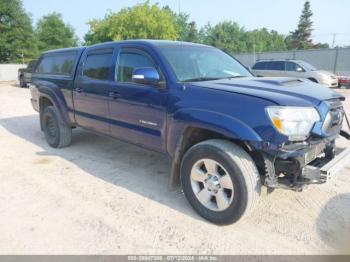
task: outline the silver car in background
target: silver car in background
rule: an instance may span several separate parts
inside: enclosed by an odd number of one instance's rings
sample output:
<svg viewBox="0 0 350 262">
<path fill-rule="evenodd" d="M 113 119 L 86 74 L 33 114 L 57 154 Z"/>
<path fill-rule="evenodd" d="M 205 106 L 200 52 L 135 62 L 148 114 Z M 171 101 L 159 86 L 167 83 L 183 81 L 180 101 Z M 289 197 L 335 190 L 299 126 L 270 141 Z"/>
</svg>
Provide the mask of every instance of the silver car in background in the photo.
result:
<svg viewBox="0 0 350 262">
<path fill-rule="evenodd" d="M 330 87 L 334 88 L 338 87 L 338 77 L 335 75 L 327 71 L 317 69 L 313 66 L 304 61 L 300 60 L 260 60 L 252 67 L 252 71 L 255 76 L 272 77 L 288 77 L 305 78 L 317 83 Z"/>
</svg>

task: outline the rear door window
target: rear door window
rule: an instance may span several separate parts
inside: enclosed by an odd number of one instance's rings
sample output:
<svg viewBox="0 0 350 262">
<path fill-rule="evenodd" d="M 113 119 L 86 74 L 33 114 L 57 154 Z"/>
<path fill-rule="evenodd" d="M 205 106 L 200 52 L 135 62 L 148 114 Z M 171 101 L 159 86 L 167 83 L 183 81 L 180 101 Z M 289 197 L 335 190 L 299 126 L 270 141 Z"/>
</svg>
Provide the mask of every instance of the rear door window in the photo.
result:
<svg viewBox="0 0 350 262">
<path fill-rule="evenodd" d="M 113 57 L 113 53 L 111 49 L 107 51 L 103 52 L 96 52 L 88 54 L 88 55 L 85 62 L 83 71 L 83 75 L 93 79 L 104 80 L 109 80 L 110 78 L 110 70 L 112 66 Z"/>
<path fill-rule="evenodd" d="M 75 52 L 64 52 L 66 53 L 61 53 L 47 54 L 43 56 L 35 70 L 36 73 L 46 74 L 61 75 L 72 75 L 73 71 L 73 69 L 76 59 L 77 53 Z"/>
<path fill-rule="evenodd" d="M 279 71 L 283 71 L 285 70 L 284 66 L 284 62 L 280 61 L 270 61 L 272 62 L 268 62 L 267 65 L 266 69 L 268 70 Z"/>
<path fill-rule="evenodd" d="M 265 62 L 259 62 L 255 64 L 252 69 L 255 70 L 265 70 L 266 64 Z"/>
</svg>

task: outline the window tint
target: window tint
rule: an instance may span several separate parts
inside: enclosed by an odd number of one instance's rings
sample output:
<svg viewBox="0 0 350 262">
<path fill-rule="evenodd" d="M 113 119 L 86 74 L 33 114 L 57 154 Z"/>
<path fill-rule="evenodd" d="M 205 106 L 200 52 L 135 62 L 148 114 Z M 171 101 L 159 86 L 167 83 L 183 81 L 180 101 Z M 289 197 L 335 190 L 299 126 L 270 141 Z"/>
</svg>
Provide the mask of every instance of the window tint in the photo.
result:
<svg viewBox="0 0 350 262">
<path fill-rule="evenodd" d="M 132 82 L 132 76 L 133 70 L 136 68 L 149 67 L 155 67 L 155 65 L 151 59 L 145 55 L 139 53 L 135 53 L 128 51 L 124 51 L 126 52 L 121 52 L 119 58 L 119 63 L 117 71 L 117 81 L 120 82 Z"/>
<path fill-rule="evenodd" d="M 286 71 L 296 71 L 297 65 L 293 62 L 286 62 Z"/>
<path fill-rule="evenodd" d="M 255 64 L 252 69 L 255 70 L 264 70 L 266 66 L 266 63 L 264 62 L 259 62 Z"/>
<path fill-rule="evenodd" d="M 70 52 L 68 53 L 64 53 L 50 54 L 44 55 L 35 71 L 37 73 L 49 74 L 66 75 L 71 75 L 73 70 L 73 68 L 76 58 L 76 52 Z"/>
<path fill-rule="evenodd" d="M 32 70 L 34 68 L 37 61 L 38 60 L 32 60 L 32 61 L 28 63 L 27 69 L 30 70 Z"/>
<path fill-rule="evenodd" d="M 284 62 L 280 61 L 271 61 L 273 62 L 268 62 L 267 65 L 266 69 L 269 70 L 283 71 L 285 70 L 284 66 Z"/>
<path fill-rule="evenodd" d="M 95 79 L 104 80 L 108 80 L 109 76 L 110 68 L 112 64 L 112 59 L 113 55 L 112 52 L 108 53 L 90 54 L 89 54 L 85 62 L 83 73 L 86 76 Z"/>
</svg>

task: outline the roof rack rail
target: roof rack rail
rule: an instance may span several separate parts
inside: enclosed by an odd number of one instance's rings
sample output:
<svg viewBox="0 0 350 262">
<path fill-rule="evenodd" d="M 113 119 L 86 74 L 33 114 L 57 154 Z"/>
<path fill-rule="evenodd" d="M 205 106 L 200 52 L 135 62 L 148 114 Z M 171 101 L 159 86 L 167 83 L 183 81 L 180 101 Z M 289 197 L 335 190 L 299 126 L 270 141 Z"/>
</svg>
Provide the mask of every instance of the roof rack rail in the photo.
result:
<svg viewBox="0 0 350 262">
<path fill-rule="evenodd" d="M 255 61 L 291 61 L 296 59 L 288 58 L 264 58 L 262 59 L 258 59 Z"/>
</svg>

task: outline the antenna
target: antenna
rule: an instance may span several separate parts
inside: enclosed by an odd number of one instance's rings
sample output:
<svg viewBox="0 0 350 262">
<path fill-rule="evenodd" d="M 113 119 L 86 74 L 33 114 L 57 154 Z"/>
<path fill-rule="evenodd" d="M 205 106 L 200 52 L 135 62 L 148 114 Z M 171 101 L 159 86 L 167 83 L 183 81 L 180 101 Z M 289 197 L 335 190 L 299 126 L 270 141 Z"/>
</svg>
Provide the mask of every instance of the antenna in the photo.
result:
<svg viewBox="0 0 350 262">
<path fill-rule="evenodd" d="M 178 0 L 178 15 L 180 18 L 181 12 L 181 0 Z M 179 40 L 182 41 L 183 41 L 182 34 L 180 31 Z"/>
</svg>

